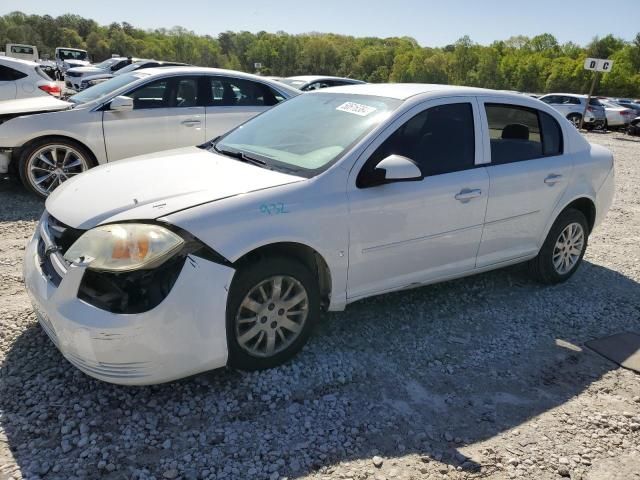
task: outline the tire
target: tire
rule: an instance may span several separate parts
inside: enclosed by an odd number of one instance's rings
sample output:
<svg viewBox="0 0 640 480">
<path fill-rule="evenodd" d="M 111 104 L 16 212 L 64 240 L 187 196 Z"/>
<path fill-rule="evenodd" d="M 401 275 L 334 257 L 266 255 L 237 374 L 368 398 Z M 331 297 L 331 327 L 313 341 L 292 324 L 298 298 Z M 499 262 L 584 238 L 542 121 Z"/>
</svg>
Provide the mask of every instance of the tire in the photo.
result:
<svg viewBox="0 0 640 480">
<path fill-rule="evenodd" d="M 93 167 L 97 164 L 92 153 L 79 143 L 69 139 L 46 137 L 35 141 L 24 148 L 20 156 L 18 168 L 20 178 L 24 186 L 39 197 L 46 198 L 55 188 L 68 179 Z"/>
<path fill-rule="evenodd" d="M 528 263 L 531 275 L 543 284 L 557 284 L 568 280 L 575 272 L 581 263 L 587 247 L 589 231 L 586 217 L 583 213 L 575 209 L 570 208 L 563 211 L 558 217 L 551 228 L 544 243 L 537 256 Z M 562 249 L 558 249 L 562 235 L 573 226 L 577 226 L 582 232 L 582 245 L 578 248 L 569 249 L 569 244 L 565 243 L 567 250 L 563 253 Z M 560 264 L 563 256 L 573 263 L 562 264 L 562 268 L 557 268 L 554 260 L 560 258 Z M 573 250 L 573 255 L 569 253 Z"/>
<path fill-rule="evenodd" d="M 271 368 L 283 363 L 294 356 L 306 343 L 319 317 L 320 309 L 320 296 L 316 276 L 303 263 L 284 257 L 265 258 L 241 268 L 235 275 L 232 282 L 227 303 L 226 320 L 227 339 L 229 356 L 228 365 L 234 368 L 253 371 Z M 307 299 L 286 307 L 286 300 L 293 300 L 301 294 L 301 287 Z M 274 293 L 278 278 L 281 278 L 280 290 L 282 297 Z M 299 331 L 288 330 L 293 322 L 299 326 Z M 274 338 L 271 352 L 269 352 L 269 336 Z M 294 312 L 303 310 L 306 304 L 306 316 Z M 291 316 L 283 312 L 285 307 L 291 312 Z M 260 294 L 260 284 L 264 288 Z M 251 305 L 250 309 L 244 305 Z"/>
<path fill-rule="evenodd" d="M 569 115 L 568 114 L 567 118 L 574 126 L 577 129 L 581 128 L 580 127 L 580 123 L 582 116 L 577 113 L 573 113 Z"/>
</svg>

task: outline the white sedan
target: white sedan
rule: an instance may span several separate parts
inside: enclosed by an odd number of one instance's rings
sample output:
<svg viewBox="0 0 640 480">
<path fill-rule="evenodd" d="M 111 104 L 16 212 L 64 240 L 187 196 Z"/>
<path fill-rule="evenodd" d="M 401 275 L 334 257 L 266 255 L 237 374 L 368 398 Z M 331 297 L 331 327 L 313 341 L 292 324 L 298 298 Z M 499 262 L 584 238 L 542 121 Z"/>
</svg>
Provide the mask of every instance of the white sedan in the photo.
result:
<svg viewBox="0 0 640 480">
<path fill-rule="evenodd" d="M 122 384 L 148 384 L 168 381 L 226 365 L 248 370 L 272 367 L 292 357 L 307 340 L 322 310 L 339 310 L 361 298 L 465 276 L 527 261 L 535 277 L 547 284 L 561 283 L 577 272 L 590 234 L 607 213 L 614 193 L 613 156 L 607 149 L 588 143 L 562 115 L 545 104 L 525 96 L 461 87 L 395 84 L 339 87 L 298 96 L 244 124 L 220 139 L 201 146 L 174 150 L 102 166 L 67 182 L 47 199 L 46 210 L 25 252 L 24 281 L 43 329 L 71 363 L 95 378 Z"/>
<path fill-rule="evenodd" d="M 0 56 L 0 101 L 19 99 L 25 98 L 50 96 L 59 97 L 61 94 L 61 87 L 56 83 L 43 71 L 38 63 L 30 61 Z"/>
<path fill-rule="evenodd" d="M 281 83 L 245 73 L 218 69 L 191 67 L 167 67 L 141 70 L 115 77 L 69 98 L 74 107 L 61 111 L 16 117 L 0 124 L 0 152 L 12 161 L 8 168 L 17 172 L 25 186 L 38 195 L 45 197 L 64 181 L 94 166 L 132 156 L 179 147 L 197 145 L 222 134 L 278 103 L 301 93 Z"/>
</svg>

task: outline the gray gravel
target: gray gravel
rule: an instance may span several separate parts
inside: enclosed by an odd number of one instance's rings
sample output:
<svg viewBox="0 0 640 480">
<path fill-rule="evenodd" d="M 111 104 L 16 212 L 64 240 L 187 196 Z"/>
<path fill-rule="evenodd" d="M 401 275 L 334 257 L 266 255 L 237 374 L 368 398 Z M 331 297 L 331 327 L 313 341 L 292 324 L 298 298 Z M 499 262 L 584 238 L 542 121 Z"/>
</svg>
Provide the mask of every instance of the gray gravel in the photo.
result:
<svg viewBox="0 0 640 480">
<path fill-rule="evenodd" d="M 617 197 L 605 224 L 592 236 L 585 263 L 571 281 L 555 288 L 534 284 L 519 267 L 359 302 L 341 313 L 328 314 L 303 352 L 286 366 L 259 373 L 215 371 L 168 385 L 139 388 L 114 386 L 91 379 L 66 362 L 38 326 L 21 283 L 21 264 L 24 247 L 43 206 L 10 181 L 0 185 L 0 478 L 61 479 L 88 478 L 125 479 L 421 479 L 525 478 L 530 479 L 640 479 L 640 376 L 607 361 L 583 347 L 587 340 L 620 331 L 640 330 L 640 142 L 619 134 L 592 134 L 590 140 L 613 148 L 617 165 Z"/>
</svg>

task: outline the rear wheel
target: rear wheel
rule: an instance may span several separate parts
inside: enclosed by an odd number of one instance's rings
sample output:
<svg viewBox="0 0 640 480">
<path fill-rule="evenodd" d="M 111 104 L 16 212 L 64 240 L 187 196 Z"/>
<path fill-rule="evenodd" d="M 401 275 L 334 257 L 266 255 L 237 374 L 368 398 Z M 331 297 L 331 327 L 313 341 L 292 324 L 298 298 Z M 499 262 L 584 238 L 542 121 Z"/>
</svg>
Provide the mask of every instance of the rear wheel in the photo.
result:
<svg viewBox="0 0 640 480">
<path fill-rule="evenodd" d="M 65 139 L 50 139 L 44 138 L 29 145 L 22 153 L 19 164 L 19 172 L 22 183 L 38 196 L 45 198 L 56 188 L 65 181 L 87 170 L 96 165 L 93 157 L 86 148 L 74 141 Z"/>
<path fill-rule="evenodd" d="M 569 121 L 573 124 L 576 129 L 580 128 L 580 125 L 582 117 L 580 114 L 574 113 L 575 114 L 571 114 L 567 117 Z"/>
<path fill-rule="evenodd" d="M 319 289 L 313 274 L 304 264 L 281 256 L 260 260 L 240 269 L 236 274 L 231 286 L 227 308 L 227 336 L 229 352 L 229 366 L 246 370 L 258 370 L 272 367 L 282 363 L 295 355 L 305 344 L 319 315 L 320 305 Z"/>
<path fill-rule="evenodd" d="M 588 239 L 588 223 L 583 213 L 574 209 L 567 209 L 559 215 L 552 227 L 537 257 L 529 262 L 529 268 L 534 277 L 543 283 L 552 284 L 564 282 L 574 274 L 581 262 L 587 247 Z"/>
</svg>

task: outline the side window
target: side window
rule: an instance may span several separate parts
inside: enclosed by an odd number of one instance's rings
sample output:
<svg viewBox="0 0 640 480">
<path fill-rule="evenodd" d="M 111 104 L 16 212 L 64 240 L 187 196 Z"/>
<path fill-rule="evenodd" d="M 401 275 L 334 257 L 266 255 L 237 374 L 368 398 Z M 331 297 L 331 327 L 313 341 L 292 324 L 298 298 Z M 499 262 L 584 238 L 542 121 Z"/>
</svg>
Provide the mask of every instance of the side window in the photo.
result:
<svg viewBox="0 0 640 480">
<path fill-rule="evenodd" d="M 563 139 L 561 127 L 555 119 L 549 114 L 539 111 L 539 115 L 542 132 L 543 154 L 546 156 L 553 156 L 563 154 Z"/>
<path fill-rule="evenodd" d="M 14 81 L 23 78 L 27 76 L 27 74 L 5 66 L 0 65 L 0 81 Z"/>
<path fill-rule="evenodd" d="M 463 170 L 474 167 L 475 161 L 475 141 L 473 111 L 471 103 L 457 103 L 432 107 L 418 114 L 409 120 L 391 135 L 374 153 L 367 163 L 361 175 L 366 175 L 372 171 L 379 162 L 388 156 L 394 154 L 406 157 L 414 161 L 420 168 L 424 176 L 431 176 Z"/>
<path fill-rule="evenodd" d="M 160 79 L 146 84 L 126 95 L 133 99 L 134 109 L 166 108 L 170 106 L 170 102 L 171 92 L 169 79 Z"/>
<path fill-rule="evenodd" d="M 181 78 L 176 82 L 175 91 L 175 101 L 171 102 L 171 106 L 180 107 L 193 107 L 198 105 L 198 87 L 196 78 Z"/>
<path fill-rule="evenodd" d="M 580 105 L 581 103 L 580 99 L 575 97 L 566 97 L 567 99 L 567 103 L 575 105 Z"/>
<path fill-rule="evenodd" d="M 264 84 L 247 80 L 233 78 L 219 77 L 210 77 L 211 87 L 211 106 L 270 106 L 274 105 L 283 99 L 281 95 L 277 95 L 274 91 Z"/>
<path fill-rule="evenodd" d="M 491 152 L 491 164 L 502 164 L 534 159 L 562 153 L 562 135 L 560 127 L 554 118 L 547 114 L 538 110 L 520 106 L 499 104 L 485 104 L 489 129 Z"/>
</svg>

